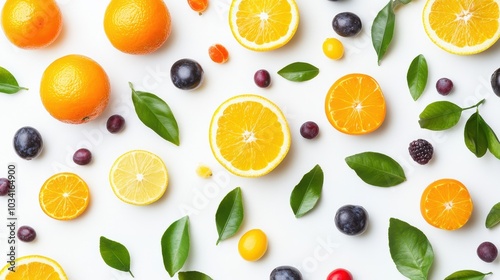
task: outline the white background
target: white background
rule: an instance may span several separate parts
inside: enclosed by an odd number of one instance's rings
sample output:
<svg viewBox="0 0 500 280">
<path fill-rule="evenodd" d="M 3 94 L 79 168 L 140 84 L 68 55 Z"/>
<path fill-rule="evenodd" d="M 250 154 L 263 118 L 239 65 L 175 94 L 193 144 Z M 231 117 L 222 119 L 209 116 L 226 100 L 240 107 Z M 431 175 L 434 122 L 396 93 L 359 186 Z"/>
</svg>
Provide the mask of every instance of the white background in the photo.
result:
<svg viewBox="0 0 500 280">
<path fill-rule="evenodd" d="M 397 10 L 394 40 L 379 67 L 370 39 L 371 22 L 386 1 L 347 0 L 334 2 L 325 0 L 298 0 L 300 23 L 295 37 L 285 46 L 275 51 L 262 53 L 246 50 L 233 38 L 228 25 L 227 14 L 230 0 L 212 0 L 207 11 L 201 16 L 191 10 L 185 0 L 166 0 L 172 19 L 172 33 L 165 45 L 154 54 L 137 56 L 122 53 L 112 47 L 103 31 L 103 15 L 108 1 L 60 1 L 64 20 L 63 33 L 52 46 L 38 50 L 22 50 L 15 47 L 0 33 L 0 65 L 11 71 L 22 85 L 30 89 L 12 95 L 0 94 L 0 167 L 6 175 L 8 162 L 15 162 L 18 168 L 17 211 L 20 225 L 31 225 L 39 234 L 33 243 L 19 243 L 17 255 L 40 254 L 53 258 L 61 264 L 70 279 L 132 279 L 129 275 L 110 268 L 101 259 L 98 248 L 100 235 L 124 244 L 129 250 L 135 279 L 169 279 L 162 262 L 160 239 L 167 226 L 188 213 L 190 218 L 191 248 L 188 260 L 182 270 L 199 270 L 218 280 L 237 279 L 267 279 L 272 269 L 283 264 L 298 267 L 306 280 L 324 280 L 331 270 L 340 267 L 350 270 L 355 279 L 405 279 L 397 270 L 389 254 L 387 233 L 390 217 L 401 219 L 421 229 L 429 239 L 436 253 L 429 279 L 443 279 L 454 271 L 468 269 L 495 273 L 488 279 L 500 279 L 498 260 L 491 264 L 485 263 L 476 256 L 476 248 L 482 241 L 490 241 L 500 246 L 499 228 L 485 229 L 484 222 L 489 209 L 500 200 L 500 161 L 488 153 L 479 159 L 466 149 L 463 139 L 463 126 L 473 110 L 465 111 L 457 126 L 444 132 L 433 132 L 419 128 L 418 115 L 426 105 L 436 100 L 449 100 L 465 108 L 486 97 L 479 112 L 496 132 L 500 133 L 498 114 L 500 99 L 494 95 L 489 84 L 490 75 L 498 67 L 499 44 L 481 54 L 470 56 L 456 56 L 441 50 L 430 41 L 423 30 L 421 15 L 425 1 L 417 0 Z M 208 144 L 208 127 L 211 116 L 217 106 L 227 98 L 242 93 L 255 93 L 268 97 L 285 112 L 292 134 L 292 145 L 288 155 L 279 167 L 265 177 L 248 179 L 229 174 L 213 157 Z M 51 117 L 42 106 L 39 96 L 39 82 L 44 69 L 55 59 L 71 53 L 86 55 L 100 63 L 109 75 L 112 88 L 110 104 L 101 117 L 87 124 L 77 125 L 64 124 Z M 327 121 L 323 107 L 326 92 L 338 77 L 353 72 L 369 74 L 379 81 L 386 98 L 387 115 L 383 126 L 372 134 L 361 136 L 339 134 Z M 131 149 L 146 149 L 160 156 L 168 167 L 170 183 L 164 198 L 149 206 L 141 207 L 125 204 L 115 197 L 108 183 L 108 172 L 116 157 Z M 424 188 L 433 181 L 445 177 L 458 179 L 468 187 L 474 202 L 474 211 L 468 223 L 461 230 L 447 231 L 432 227 L 423 220 L 419 208 L 420 197 Z M 47 178 L 59 171 L 74 171 L 87 182 L 91 191 L 91 202 L 85 214 L 73 221 L 57 221 L 45 215 L 39 207 L 38 191 Z M 171 106 L 179 125 L 181 143 L 178 147 L 164 140 L 140 122 L 134 111 L 128 82 L 132 82 L 136 89 L 155 93 Z M 376 151 L 391 156 L 404 167 L 408 181 L 391 188 L 380 188 L 364 184 L 344 162 L 346 156 L 365 151 Z M 289 204 L 290 191 L 315 164 L 320 164 L 325 174 L 323 195 L 315 210 L 300 219 L 295 219 Z M 216 244 L 215 211 L 222 198 L 238 185 L 242 188 L 245 212 L 244 222 L 236 236 Z M 357 204 L 366 208 L 370 215 L 369 228 L 362 236 L 345 236 L 335 228 L 333 220 L 336 210 L 344 204 Z M 180 58 L 196 59 L 206 71 L 203 85 L 194 91 L 183 91 L 174 87 L 169 78 L 170 66 Z M 44 140 L 44 149 L 39 158 L 29 161 L 18 158 L 12 146 L 13 134 L 22 126 L 33 126 L 39 130 Z M 253 228 L 260 228 L 268 234 L 269 248 L 265 257 L 256 262 L 246 262 L 238 255 L 237 244 L 240 235 Z M 429 66 L 429 80 L 423 96 L 416 102 L 410 97 L 406 82 L 406 73 L 412 59 L 419 54 L 425 55 Z M 276 74 L 280 68 L 294 61 L 308 62 L 320 68 L 320 74 L 311 81 L 300 83 L 289 82 Z M 354 12 L 362 19 L 363 31 L 354 38 L 341 38 L 332 30 L 331 21 L 336 14 L 345 11 Z M 418 138 L 425 138 L 435 146 L 435 156 L 428 165 L 421 166 L 413 162 L 407 151 L 408 143 Z M 345 45 L 345 56 L 339 61 L 330 60 L 322 54 L 321 44 L 328 37 L 338 37 Z M 221 65 L 212 62 L 207 54 L 208 46 L 219 42 L 229 49 L 230 61 Z M 118 134 L 109 134 L 104 127 L 107 117 L 118 112 L 126 118 L 126 129 Z M 80 147 L 88 147 L 93 153 L 93 162 L 86 166 L 78 166 L 71 162 L 72 153 Z M 309 120 L 318 122 L 321 134 L 314 140 L 303 139 L 299 133 L 300 124 Z M 258 88 L 253 81 L 254 71 L 266 68 L 272 75 L 272 86 L 266 89 Z M 442 97 L 435 91 L 435 83 L 441 76 L 452 79 L 456 87 L 448 97 Z M 211 179 L 198 178 L 194 170 L 199 163 L 210 165 L 215 173 Z M 0 225 L 0 253 L 7 250 L 7 228 Z M 6 199 L 0 199 L 0 212 L 6 212 Z"/>
</svg>

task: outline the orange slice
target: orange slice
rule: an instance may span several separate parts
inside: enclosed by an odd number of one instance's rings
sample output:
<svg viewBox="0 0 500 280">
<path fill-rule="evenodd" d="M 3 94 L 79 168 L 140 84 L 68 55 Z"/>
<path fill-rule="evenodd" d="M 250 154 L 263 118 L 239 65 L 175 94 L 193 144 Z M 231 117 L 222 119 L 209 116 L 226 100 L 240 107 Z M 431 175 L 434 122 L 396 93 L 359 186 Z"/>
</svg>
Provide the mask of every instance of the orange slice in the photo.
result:
<svg viewBox="0 0 500 280">
<path fill-rule="evenodd" d="M 325 102 L 325 110 L 327 118 L 334 128 L 343 133 L 355 135 L 360 135 L 369 133 L 374 131 L 381 126 L 385 118 L 386 110 L 386 105 L 383 93 L 379 85 L 375 79 L 365 74 L 353 73 L 344 76 L 340 78 L 332 85 L 327 94 Z"/>
<path fill-rule="evenodd" d="M 42 279 L 59 280 L 66 280 L 68 279 L 62 267 L 54 260 L 50 258 L 44 256 L 38 255 L 28 255 L 16 259 L 15 264 L 15 272 L 8 269 L 11 268 L 11 264 L 9 263 L 4 266 L 0 272 L 0 279 L 9 280 L 38 280 Z"/>
<path fill-rule="evenodd" d="M 250 94 L 243 94 L 231 98 L 222 103 L 216 110 L 211 121 L 209 131 L 209 140 L 212 151 L 215 157 L 227 170 L 236 175 L 247 177 L 256 177 L 265 175 L 274 169 L 285 157 L 289 149 L 291 141 L 289 126 L 281 110 L 271 101 L 261 96 Z"/>
<path fill-rule="evenodd" d="M 467 55 L 479 53 L 487 49 L 495 43 L 500 37 L 500 0 L 428 0 L 425 4 L 422 17 L 425 31 L 429 38 L 438 46 L 448 52 L 461 55 Z"/>
<path fill-rule="evenodd" d="M 420 206 L 421 214 L 428 223 L 440 229 L 453 230 L 461 228 L 469 219 L 473 210 L 473 205 L 471 197 L 466 187 L 460 182 L 454 179 L 445 178 L 436 181 L 430 184 L 424 191 L 421 198 Z"/>
<path fill-rule="evenodd" d="M 81 215 L 86 209 L 89 203 L 90 196 L 89 189 L 86 182 L 76 174 L 67 172 L 62 172 L 54 175 L 47 179 L 41 188 L 39 195 L 39 202 L 41 207 L 45 214 L 55 219 L 62 220 L 68 220 L 73 219 Z"/>
</svg>

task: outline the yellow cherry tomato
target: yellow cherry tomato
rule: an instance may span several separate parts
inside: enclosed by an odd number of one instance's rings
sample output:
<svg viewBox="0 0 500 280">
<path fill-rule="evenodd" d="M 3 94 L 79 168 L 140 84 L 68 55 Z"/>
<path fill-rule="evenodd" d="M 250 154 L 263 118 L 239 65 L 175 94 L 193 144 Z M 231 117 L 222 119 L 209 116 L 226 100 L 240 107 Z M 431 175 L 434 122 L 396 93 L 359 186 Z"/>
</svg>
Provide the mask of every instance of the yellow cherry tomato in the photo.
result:
<svg viewBox="0 0 500 280">
<path fill-rule="evenodd" d="M 264 255 L 267 250 L 268 243 L 266 234 L 262 230 L 258 229 L 253 229 L 246 232 L 240 239 L 238 245 L 238 250 L 242 258 L 248 261 L 256 261 L 260 259 Z"/>
<path fill-rule="evenodd" d="M 336 60 L 341 59 L 344 53 L 344 49 L 343 45 L 341 41 L 335 38 L 327 38 L 323 43 L 322 48 L 325 55 L 330 58 Z"/>
</svg>

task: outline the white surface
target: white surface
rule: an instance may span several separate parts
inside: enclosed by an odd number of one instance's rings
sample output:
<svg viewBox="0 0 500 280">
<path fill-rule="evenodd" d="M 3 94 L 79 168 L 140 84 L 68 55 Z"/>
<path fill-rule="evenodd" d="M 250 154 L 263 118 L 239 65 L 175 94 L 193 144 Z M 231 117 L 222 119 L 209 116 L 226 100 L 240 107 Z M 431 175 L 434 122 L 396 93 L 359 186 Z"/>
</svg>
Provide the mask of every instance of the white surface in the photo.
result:
<svg viewBox="0 0 500 280">
<path fill-rule="evenodd" d="M 324 279 L 331 270 L 341 266 L 351 271 L 355 279 L 404 279 L 393 263 L 388 250 L 387 231 L 390 217 L 402 219 L 422 230 L 433 245 L 436 256 L 429 279 L 442 279 L 456 270 L 471 269 L 495 273 L 487 279 L 500 279 L 498 260 L 491 264 L 483 263 L 474 251 L 481 242 L 488 240 L 500 247 L 499 228 L 488 230 L 483 226 L 487 211 L 500 200 L 499 175 L 500 161 L 489 154 L 479 159 L 467 150 L 463 141 L 463 127 L 471 111 L 465 111 L 458 126 L 443 132 L 433 132 L 419 128 L 418 115 L 427 104 L 439 100 L 449 100 L 461 106 L 470 105 L 483 98 L 487 99 L 479 111 L 496 132 L 500 134 L 500 121 L 497 116 L 500 99 L 494 95 L 489 85 L 489 77 L 498 66 L 498 44 L 482 54 L 464 57 L 448 54 L 431 43 L 421 25 L 421 13 L 425 1 L 415 1 L 397 11 L 395 36 L 387 54 L 379 67 L 370 39 L 371 21 L 387 1 L 344 0 L 339 2 L 299 0 L 300 22 L 296 35 L 288 45 L 275 51 L 263 53 L 249 51 L 240 46 L 232 36 L 227 23 L 228 0 L 211 0 L 209 9 L 201 16 L 191 10 L 185 0 L 165 0 L 172 16 L 172 33 L 166 44 L 155 54 L 140 56 L 123 54 L 112 47 L 105 36 L 102 25 L 104 11 L 108 1 L 58 1 L 64 17 L 64 30 L 55 44 L 46 49 L 25 51 L 14 47 L 0 34 L 0 65 L 11 71 L 22 85 L 30 89 L 13 95 L 0 94 L 0 167 L 5 175 L 9 161 L 18 164 L 18 225 L 26 224 L 35 228 L 39 237 L 33 243 L 19 243 L 17 255 L 40 254 L 54 258 L 63 266 L 70 279 L 132 279 L 128 274 L 116 271 L 105 264 L 99 255 L 98 242 L 101 235 L 122 243 L 130 250 L 134 279 L 169 279 L 162 262 L 160 239 L 166 227 L 186 214 L 185 209 L 190 209 L 191 252 L 183 270 L 200 270 L 217 280 L 238 279 L 246 280 L 267 279 L 271 270 L 280 265 L 298 266 L 306 280 Z M 240 93 L 257 93 L 269 98 L 285 111 L 292 134 L 292 145 L 288 156 L 276 170 L 261 178 L 247 179 L 231 175 L 220 166 L 211 154 L 207 137 L 209 121 L 214 110 L 224 99 Z M 100 63 L 110 76 L 112 90 L 111 102 L 102 117 L 84 125 L 68 125 L 55 120 L 44 110 L 38 95 L 41 74 L 48 64 L 57 58 L 70 53 L 87 55 Z M 351 72 L 367 73 L 377 79 L 385 94 L 388 109 L 386 121 L 377 132 L 363 136 L 350 136 L 339 133 L 329 124 L 324 113 L 323 104 L 327 90 L 338 77 Z M 170 182 L 165 196 L 153 205 L 142 207 L 125 204 L 115 197 L 108 183 L 108 169 L 118 156 L 131 149 L 145 149 L 162 156 L 169 170 Z M 420 215 L 419 202 L 422 191 L 430 182 L 445 177 L 457 178 L 468 187 L 475 204 L 473 215 L 466 227 L 452 232 L 436 229 L 426 223 Z M 86 180 L 91 190 L 91 202 L 86 214 L 72 221 L 56 221 L 45 215 L 38 205 L 39 188 L 48 177 L 59 171 L 74 171 Z M 132 107 L 129 80 L 139 90 L 156 93 L 170 105 L 179 123 L 181 143 L 178 147 L 162 139 L 139 121 Z M 344 162 L 344 157 L 364 151 L 382 152 L 396 159 L 405 169 L 407 181 L 393 188 L 379 188 L 364 184 Z M 216 245 L 215 210 L 225 194 L 237 186 L 242 186 L 246 219 L 237 235 Z M 320 164 L 325 174 L 323 195 L 316 209 L 300 219 L 295 218 L 289 205 L 290 191 L 315 164 Z M 356 237 L 345 236 L 334 227 L 333 219 L 336 209 L 345 204 L 359 204 L 366 208 L 370 216 L 368 232 Z M 169 67 L 177 60 L 185 57 L 197 60 L 206 71 L 203 86 L 193 91 L 183 91 L 174 87 L 169 78 Z M 41 132 L 45 145 L 42 155 L 31 161 L 22 160 L 13 152 L 12 137 L 17 129 L 28 124 Z M 238 254 L 237 241 L 243 233 L 252 228 L 262 228 L 269 237 L 269 250 L 264 258 L 254 263 L 244 261 Z M 429 80 L 424 95 L 416 102 L 411 98 L 406 85 L 406 72 L 411 61 L 417 54 L 424 54 L 429 64 Z M 320 74 L 310 82 L 291 83 L 275 74 L 280 68 L 294 61 L 310 62 L 320 68 Z M 331 22 L 336 13 L 350 11 L 359 15 L 363 23 L 362 33 L 353 38 L 341 38 L 332 31 Z M 413 162 L 406 151 L 409 141 L 424 137 L 434 145 L 435 156 L 430 164 L 421 166 Z M 346 49 L 345 57 L 339 61 L 328 60 L 321 51 L 321 44 L 326 37 L 339 37 Z M 210 61 L 207 50 L 212 43 L 222 43 L 229 50 L 230 60 L 221 66 Z M 105 130 L 106 118 L 116 112 L 126 117 L 126 130 L 113 136 Z M 76 166 L 71 160 L 73 151 L 85 146 L 93 152 L 93 162 L 87 166 Z M 320 136 L 312 141 L 299 135 L 299 126 L 310 119 L 320 125 Z M 262 67 L 272 73 L 272 86 L 261 90 L 253 82 L 253 73 Z M 449 77 L 455 84 L 454 92 L 445 98 L 437 94 L 433 85 L 440 77 Z M 213 167 L 214 177 L 207 180 L 196 177 L 195 168 L 201 162 Z M 0 226 L 0 253 L 7 251 L 6 226 Z M 6 213 L 6 199 L 0 199 L 0 213 Z"/>
</svg>

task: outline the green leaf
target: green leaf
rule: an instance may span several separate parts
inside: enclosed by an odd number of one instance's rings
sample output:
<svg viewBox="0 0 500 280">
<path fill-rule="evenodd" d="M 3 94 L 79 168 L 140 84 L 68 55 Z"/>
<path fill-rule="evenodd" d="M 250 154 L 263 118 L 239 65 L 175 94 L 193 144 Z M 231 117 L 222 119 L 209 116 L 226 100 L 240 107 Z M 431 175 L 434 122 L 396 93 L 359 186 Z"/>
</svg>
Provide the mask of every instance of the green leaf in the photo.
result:
<svg viewBox="0 0 500 280">
<path fill-rule="evenodd" d="M 216 214 L 216 224 L 218 235 L 218 239 L 216 243 L 217 244 L 221 241 L 229 238 L 233 236 L 237 232 L 241 225 L 244 217 L 244 213 L 242 195 L 241 188 L 237 187 L 228 193 L 223 199 L 219 205 Z"/>
<path fill-rule="evenodd" d="M 136 91 L 131 83 L 129 83 L 132 90 L 132 100 L 137 114 L 139 118 L 146 126 L 150 128 L 163 138 L 168 141 L 178 146 L 180 144 L 179 137 L 179 129 L 175 118 L 170 108 L 167 103 L 157 96 L 151 93 L 146 92 Z"/>
<path fill-rule="evenodd" d="M 480 124 L 484 132 L 485 132 L 488 144 L 488 149 L 492 155 L 493 155 L 497 158 L 500 159 L 500 142 L 497 137 L 496 135 L 489 125 L 481 118 Z"/>
<path fill-rule="evenodd" d="M 472 114 L 466 123 L 464 131 L 464 137 L 465 143 L 468 149 L 478 157 L 482 157 L 487 152 L 488 148 L 488 141 L 486 132 L 484 129 L 483 120 L 479 113 L 475 112 L 476 113 Z"/>
<path fill-rule="evenodd" d="M 2 67 L 0 67 L 0 92 L 11 94 L 19 92 L 21 90 L 28 90 L 28 88 L 22 87 L 20 87 L 16 79 L 15 78 L 9 71 Z"/>
<path fill-rule="evenodd" d="M 447 101 L 438 101 L 427 105 L 419 116 L 419 124 L 421 128 L 437 131 L 444 130 L 448 129 L 454 126 L 459 122 L 463 109 L 457 105 L 451 102 Z"/>
<path fill-rule="evenodd" d="M 472 270 L 462 270 L 453 273 L 445 278 L 445 280 L 481 280 L 485 278 L 488 275 L 492 274 L 491 272 L 487 273 L 484 273 Z"/>
<path fill-rule="evenodd" d="M 290 81 L 301 82 L 311 80 L 319 74 L 319 69 L 311 64 L 303 62 L 296 62 L 288 65 L 279 70 L 277 73 L 284 78 Z"/>
<path fill-rule="evenodd" d="M 312 170 L 311 170 L 303 176 L 301 180 L 294 188 L 291 194 L 290 201 L 291 207 L 294 213 L 296 218 L 302 217 L 304 215 L 314 208 L 321 196 L 322 188 L 324 179 L 324 175 L 322 170 L 319 165 L 315 165 Z"/>
<path fill-rule="evenodd" d="M 161 245 L 164 267 L 171 277 L 182 268 L 189 254 L 190 247 L 189 224 L 189 216 L 184 216 L 184 217 L 172 223 L 166 230 L 163 235 L 161 239 Z"/>
<path fill-rule="evenodd" d="M 390 157 L 381 153 L 371 152 L 365 152 L 357 154 L 344 158 L 349 167 L 354 170 L 359 177 L 365 182 L 371 185 L 382 187 L 389 187 L 397 185 L 405 181 L 406 179 L 403 169 L 400 164 Z"/>
<path fill-rule="evenodd" d="M 421 54 L 413 59 L 407 72 L 407 82 L 412 98 L 416 101 L 423 93 L 427 83 L 428 75 L 428 66 L 425 57 Z"/>
<path fill-rule="evenodd" d="M 184 272 L 179 272 L 178 275 L 178 279 L 181 280 L 213 280 L 212 278 L 205 274 L 201 272 L 195 271 L 188 271 Z"/>
<path fill-rule="evenodd" d="M 380 65 L 381 60 L 385 54 L 392 40 L 394 32 L 395 26 L 395 15 L 392 4 L 392 0 L 390 0 L 384 8 L 380 10 L 374 19 L 371 30 L 372 43 L 377 55 L 378 63 Z"/>
<path fill-rule="evenodd" d="M 398 271 L 406 277 L 413 280 L 427 280 L 429 271 L 434 261 L 434 255 L 432 247 L 429 241 L 423 232 L 403 221 L 394 218 L 390 218 L 390 224 L 388 232 L 389 240 L 389 248 L 392 260 L 396 265 Z"/>
<path fill-rule="evenodd" d="M 99 247 L 101 256 L 106 264 L 111 267 L 120 271 L 129 272 L 132 277 L 134 277 L 130 269 L 130 254 L 125 246 L 115 241 L 109 239 L 101 235 Z"/>
<path fill-rule="evenodd" d="M 487 215 L 485 223 L 486 228 L 492 228 L 498 224 L 500 223 L 500 202 L 499 202 L 492 207 Z"/>
</svg>

